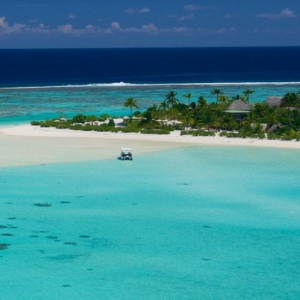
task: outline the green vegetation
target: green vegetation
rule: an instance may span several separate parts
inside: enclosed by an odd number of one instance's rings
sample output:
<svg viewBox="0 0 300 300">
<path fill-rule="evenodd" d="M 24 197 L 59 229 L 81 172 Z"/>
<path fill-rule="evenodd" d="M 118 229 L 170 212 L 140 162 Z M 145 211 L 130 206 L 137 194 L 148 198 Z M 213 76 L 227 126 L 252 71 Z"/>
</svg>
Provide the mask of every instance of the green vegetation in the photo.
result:
<svg viewBox="0 0 300 300">
<path fill-rule="evenodd" d="M 134 107 L 138 109 L 137 103 L 136 102 L 134 98 L 129 98 L 124 102 L 123 106 L 127 108 L 129 107 L 130 109 L 130 116 L 132 116 L 132 110 Z"/>
<path fill-rule="evenodd" d="M 189 92 L 183 95 L 183 97 L 187 99 L 188 99 L 188 104 L 190 104 L 190 101 L 192 97 L 192 94 Z"/>
<path fill-rule="evenodd" d="M 107 125 L 107 126 L 114 127 L 115 127 L 115 123 L 113 119 L 111 119 L 113 118 L 109 119 L 109 121 Z"/>
<path fill-rule="evenodd" d="M 245 102 L 249 103 L 250 96 L 253 92 L 254 94 L 254 91 L 249 89 L 245 89 L 247 90 L 243 91 Z"/>
<path fill-rule="evenodd" d="M 102 114 L 101 116 L 77 114 L 72 119 L 60 118 L 42 121 L 31 121 L 32 125 L 44 127 L 54 127 L 60 129 L 67 129 L 87 131 L 110 132 L 122 132 L 127 133 L 132 132 L 146 134 L 169 134 L 174 130 L 181 130 L 181 135 L 204 136 L 213 136 L 217 133 L 225 137 L 257 138 L 261 139 L 300 140 L 300 92 L 291 92 L 283 96 L 280 106 L 269 106 L 264 103 L 256 103 L 251 105 L 251 111 L 238 118 L 230 112 L 226 112 L 226 109 L 234 99 L 240 99 L 248 104 L 250 95 L 254 93 L 254 91 L 247 89 L 241 92 L 242 98 L 238 95 L 231 97 L 231 98 L 218 89 L 213 89 L 211 94 L 216 96 L 216 102 L 208 103 L 203 96 L 199 96 L 197 102 L 191 101 L 192 95 L 188 93 L 182 96 L 188 103 L 181 103 L 177 98 L 177 93 L 173 91 L 168 92 L 164 100 L 159 104 L 154 104 L 142 112 L 136 110 L 132 115 L 132 108 L 139 108 L 135 99 L 129 98 L 125 100 L 123 106 L 130 109 L 130 116 L 124 119 L 123 124 L 116 124 L 114 118 L 106 114 Z"/>
<path fill-rule="evenodd" d="M 177 93 L 173 91 L 171 91 L 166 95 L 165 100 L 168 106 L 169 107 L 173 107 L 175 105 L 179 102 L 177 98 L 176 99 Z"/>
<path fill-rule="evenodd" d="M 82 114 L 77 114 L 79 115 L 75 115 L 72 120 L 73 123 L 85 123 L 87 118 Z"/>
<path fill-rule="evenodd" d="M 201 130 L 195 130 L 189 131 L 183 130 L 182 132 L 181 130 L 181 135 L 185 135 L 200 136 L 215 136 L 215 133 L 213 132 Z"/>
<path fill-rule="evenodd" d="M 158 135 L 163 134 L 170 134 L 170 130 L 162 129 L 144 129 L 140 132 L 143 134 L 160 134 Z"/>
<path fill-rule="evenodd" d="M 219 100 L 219 96 L 223 95 L 223 92 L 219 89 L 215 89 L 211 91 L 211 95 L 216 95 L 216 100 L 218 101 Z"/>
<path fill-rule="evenodd" d="M 300 108 L 300 91 L 296 92 L 298 93 L 287 93 L 283 98 L 283 100 L 281 106 L 283 107 L 287 107 Z"/>
</svg>

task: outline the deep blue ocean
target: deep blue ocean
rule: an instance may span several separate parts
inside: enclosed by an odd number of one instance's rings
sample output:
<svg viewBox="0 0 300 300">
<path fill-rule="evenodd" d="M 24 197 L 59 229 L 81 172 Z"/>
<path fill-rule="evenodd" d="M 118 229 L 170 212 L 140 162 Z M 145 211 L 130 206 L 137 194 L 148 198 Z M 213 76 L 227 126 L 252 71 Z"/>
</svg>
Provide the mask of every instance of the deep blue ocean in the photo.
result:
<svg viewBox="0 0 300 300">
<path fill-rule="evenodd" d="M 78 49 L 24 50 L 0 50 L 0 86 L 4 87 L 29 86 L 36 86 L 114 83 L 120 82 L 142 84 L 178 83 L 255 82 L 300 82 L 300 47 L 286 47 L 258 48 L 164 48 L 118 49 Z"/>
</svg>

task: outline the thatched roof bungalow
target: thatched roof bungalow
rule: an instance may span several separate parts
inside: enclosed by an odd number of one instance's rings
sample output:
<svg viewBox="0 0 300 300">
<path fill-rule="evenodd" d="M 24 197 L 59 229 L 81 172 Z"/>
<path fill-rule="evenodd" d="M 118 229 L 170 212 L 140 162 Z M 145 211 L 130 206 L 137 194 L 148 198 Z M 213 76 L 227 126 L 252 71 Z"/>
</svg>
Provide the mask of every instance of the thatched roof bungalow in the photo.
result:
<svg viewBox="0 0 300 300">
<path fill-rule="evenodd" d="M 268 105 L 270 107 L 280 107 L 282 102 L 282 99 L 284 98 L 280 97 L 268 96 L 264 102 L 264 104 Z"/>
<path fill-rule="evenodd" d="M 235 120 L 241 121 L 249 114 L 252 109 L 251 105 L 246 103 L 240 99 L 234 101 L 223 111 L 229 113 L 230 113 Z"/>
</svg>

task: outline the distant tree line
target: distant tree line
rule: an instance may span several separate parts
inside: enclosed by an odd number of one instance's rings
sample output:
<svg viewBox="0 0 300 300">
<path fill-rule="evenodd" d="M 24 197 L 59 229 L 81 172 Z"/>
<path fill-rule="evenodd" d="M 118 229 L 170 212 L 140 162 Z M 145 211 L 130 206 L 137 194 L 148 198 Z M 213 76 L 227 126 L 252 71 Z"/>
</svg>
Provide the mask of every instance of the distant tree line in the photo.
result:
<svg viewBox="0 0 300 300">
<path fill-rule="evenodd" d="M 218 131 L 221 136 L 236 137 L 244 137 L 278 139 L 287 140 L 300 140 L 300 92 L 291 92 L 284 95 L 280 106 L 269 106 L 264 103 L 256 103 L 252 104 L 252 109 L 243 120 L 236 120 L 231 113 L 225 112 L 228 105 L 237 99 L 240 99 L 246 103 L 249 103 L 250 96 L 254 91 L 247 89 L 242 92 L 242 96 L 237 95 L 233 97 L 228 97 L 219 89 L 213 89 L 210 94 L 216 96 L 216 101 L 210 103 L 202 96 L 198 96 L 197 101 L 193 101 L 193 95 L 189 93 L 184 94 L 185 103 L 179 101 L 177 92 L 173 91 L 168 92 L 162 102 L 158 104 L 154 104 L 142 112 L 138 110 L 138 106 L 137 101 L 133 98 L 129 98 L 124 101 L 123 106 L 129 109 L 129 117 L 124 120 L 124 124 L 117 127 L 112 117 L 106 114 L 99 117 L 95 116 L 87 116 L 79 114 L 68 120 L 62 119 L 47 120 L 39 122 L 34 121 L 30 124 L 48 127 L 65 128 L 76 130 L 112 131 L 152 133 L 161 134 L 168 134 L 174 130 L 181 130 L 181 135 L 213 135 Z M 263 127 L 267 128 L 266 132 Z M 132 109 L 136 109 L 134 113 Z"/>
</svg>

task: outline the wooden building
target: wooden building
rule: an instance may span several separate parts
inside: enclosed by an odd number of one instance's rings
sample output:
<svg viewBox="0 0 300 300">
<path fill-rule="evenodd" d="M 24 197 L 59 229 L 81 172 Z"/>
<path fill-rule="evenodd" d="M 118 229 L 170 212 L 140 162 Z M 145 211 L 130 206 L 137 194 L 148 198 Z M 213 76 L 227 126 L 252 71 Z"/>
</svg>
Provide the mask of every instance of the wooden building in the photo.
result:
<svg viewBox="0 0 300 300">
<path fill-rule="evenodd" d="M 238 121 L 242 121 L 250 112 L 252 109 L 251 105 L 246 103 L 240 99 L 239 99 L 232 102 L 231 103 L 224 111 L 232 115 L 233 118 Z"/>
</svg>

